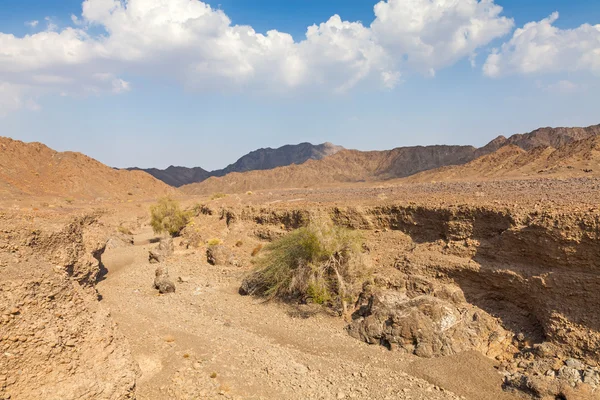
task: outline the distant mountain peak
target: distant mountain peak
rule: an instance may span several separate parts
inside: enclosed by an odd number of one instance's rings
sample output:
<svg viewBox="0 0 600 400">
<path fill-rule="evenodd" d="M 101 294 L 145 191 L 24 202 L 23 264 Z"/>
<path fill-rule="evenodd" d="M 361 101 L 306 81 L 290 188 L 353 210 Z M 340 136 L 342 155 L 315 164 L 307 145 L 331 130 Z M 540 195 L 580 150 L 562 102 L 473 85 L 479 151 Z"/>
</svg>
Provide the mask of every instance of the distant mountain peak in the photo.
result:
<svg viewBox="0 0 600 400">
<path fill-rule="evenodd" d="M 255 150 L 243 156 L 234 163 L 223 169 L 212 171 L 207 171 L 199 167 L 192 168 L 173 166 L 172 165 L 163 170 L 154 168 L 144 169 L 143 170 L 158 179 L 172 186 L 179 187 L 188 184 L 201 182 L 213 176 L 218 177 L 226 175 L 233 172 L 243 172 L 257 170 L 266 170 L 294 164 L 301 164 L 309 160 L 320 160 L 326 157 L 334 154 L 345 148 L 338 146 L 328 142 L 316 145 L 306 142 L 297 144 L 285 145 L 278 148 L 272 148 L 268 147 Z M 137 168 L 129 168 L 133 170 Z"/>
</svg>

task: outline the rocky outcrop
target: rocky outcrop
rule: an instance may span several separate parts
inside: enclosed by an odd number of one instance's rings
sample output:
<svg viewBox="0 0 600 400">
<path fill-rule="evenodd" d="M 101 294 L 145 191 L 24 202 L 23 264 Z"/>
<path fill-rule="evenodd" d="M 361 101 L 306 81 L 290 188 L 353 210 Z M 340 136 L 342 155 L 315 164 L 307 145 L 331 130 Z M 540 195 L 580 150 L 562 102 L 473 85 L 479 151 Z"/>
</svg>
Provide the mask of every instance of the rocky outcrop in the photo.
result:
<svg viewBox="0 0 600 400">
<path fill-rule="evenodd" d="M 131 355 L 127 341 L 118 331 L 108 312 L 98 300 L 98 294 L 93 286 L 102 272 L 101 256 L 106 243 L 97 220 L 100 212 L 76 217 L 57 230 L 30 229 L 21 225 L 21 214 L 13 219 L 0 219 L 4 236 L 9 239 L 8 245 L 0 242 L 0 265 L 2 276 L 0 280 L 0 347 L 4 350 L 0 368 L 0 399 L 57 399 L 66 400 L 88 398 L 112 400 L 134 399 L 137 367 Z"/>
<path fill-rule="evenodd" d="M 399 350 L 427 358 L 451 355 L 464 351 L 476 350 L 493 358 L 508 351 L 513 336 L 501 326 L 501 322 L 480 309 L 467 303 L 459 288 L 449 287 L 439 287 L 430 294 L 424 294 L 408 290 L 389 290 L 376 289 L 374 293 L 361 295 L 363 301 L 357 305 L 358 309 L 353 316 L 354 321 L 348 327 L 349 335 L 372 344 L 381 344 L 392 350 Z"/>
</svg>

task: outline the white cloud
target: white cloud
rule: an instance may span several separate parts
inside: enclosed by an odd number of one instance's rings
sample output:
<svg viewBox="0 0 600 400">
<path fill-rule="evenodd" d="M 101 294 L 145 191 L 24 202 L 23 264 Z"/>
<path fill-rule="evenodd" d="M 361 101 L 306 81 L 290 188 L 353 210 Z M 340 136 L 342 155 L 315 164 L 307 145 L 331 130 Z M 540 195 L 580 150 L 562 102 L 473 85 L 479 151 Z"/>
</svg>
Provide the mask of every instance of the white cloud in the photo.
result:
<svg viewBox="0 0 600 400">
<path fill-rule="evenodd" d="M 594 25 L 584 24 L 574 29 L 559 29 L 553 25 L 560 15 L 556 12 L 549 17 L 538 22 L 531 22 L 516 30 L 512 38 L 489 56 L 484 66 L 484 72 L 487 76 L 494 77 L 513 74 L 555 73 L 571 71 L 582 71 L 600 74 L 600 25 Z"/>
<path fill-rule="evenodd" d="M 57 31 L 58 29 L 58 25 L 54 23 L 51 17 L 45 17 L 45 20 L 47 24 L 47 26 L 46 30 L 49 31 Z"/>
<path fill-rule="evenodd" d="M 4 82 L 0 82 L 0 117 L 3 117 L 12 112 L 24 108 L 36 111 L 40 108 L 35 99 L 29 92 L 29 88 L 24 86 L 11 84 Z"/>
<path fill-rule="evenodd" d="M 435 75 L 435 70 L 454 64 L 459 60 L 473 54 L 476 49 L 486 45 L 493 40 L 509 33 L 515 24 L 512 19 L 501 16 L 502 8 L 490 0 L 390 0 L 379 2 L 375 7 L 376 18 L 371 27 L 379 42 L 392 54 L 403 59 L 404 63 L 431 76 Z"/>
<path fill-rule="evenodd" d="M 25 22 L 25 25 L 29 27 L 34 28 L 39 24 L 39 21 L 37 20 L 31 20 L 33 21 L 29 21 Z"/>
<path fill-rule="evenodd" d="M 434 76 L 436 71 L 469 56 L 492 40 L 508 33 L 513 25 L 513 20 L 500 16 L 502 9 L 491 0 L 382 0 L 374 6 L 375 18 L 371 25 L 346 21 L 335 15 L 325 22 L 308 27 L 304 40 L 296 41 L 289 34 L 275 30 L 257 34 L 251 26 L 233 25 L 225 13 L 197 0 L 84 0 L 81 16 L 71 16 L 72 25 L 61 30 L 48 16 L 46 31 L 22 37 L 0 32 L 0 84 L 26 86 L 30 94 L 39 96 L 51 93 L 74 96 L 104 93 L 121 93 L 131 90 L 131 85 L 119 76 L 142 76 L 178 82 L 191 89 L 240 90 L 284 92 L 307 88 L 318 88 L 326 91 L 345 92 L 360 84 L 390 89 L 401 83 L 401 78 L 415 71 Z"/>
</svg>

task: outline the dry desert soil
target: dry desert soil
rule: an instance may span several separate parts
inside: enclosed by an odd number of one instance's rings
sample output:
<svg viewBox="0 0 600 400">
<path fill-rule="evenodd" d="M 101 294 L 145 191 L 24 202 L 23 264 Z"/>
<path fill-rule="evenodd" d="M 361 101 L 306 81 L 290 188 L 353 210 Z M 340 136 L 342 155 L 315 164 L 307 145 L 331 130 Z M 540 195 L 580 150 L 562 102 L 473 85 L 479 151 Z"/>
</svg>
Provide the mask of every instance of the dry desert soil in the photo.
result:
<svg viewBox="0 0 600 400">
<path fill-rule="evenodd" d="M 44 163 L 3 164 L 0 209 L 0 399 L 96 400 L 229 399 L 517 399 L 574 400 L 600 399 L 600 179 L 589 173 L 561 173 L 567 164 L 557 164 L 552 174 L 538 174 L 535 169 L 556 159 L 587 168 L 595 158 L 595 138 L 555 153 L 506 147 L 469 163 L 403 179 L 281 189 L 268 189 L 217 195 L 176 190 L 138 171 L 115 171 L 82 155 L 57 153 L 39 144 L 27 149 L 9 140 L 2 143 L 18 160 L 40 154 Z M 359 233 L 366 277 L 346 313 L 308 301 L 280 301 L 244 295 L 245 279 L 270 243 L 300 227 L 323 221 Z M 150 206 L 168 194 L 193 216 L 181 234 L 173 239 L 155 234 L 150 225 Z M 529 175 L 515 168 L 482 178 L 482 171 L 505 171 L 501 160 L 523 160 Z M 580 145 L 589 158 L 572 156 Z M 69 179 L 54 175 L 58 165 Z"/>
</svg>

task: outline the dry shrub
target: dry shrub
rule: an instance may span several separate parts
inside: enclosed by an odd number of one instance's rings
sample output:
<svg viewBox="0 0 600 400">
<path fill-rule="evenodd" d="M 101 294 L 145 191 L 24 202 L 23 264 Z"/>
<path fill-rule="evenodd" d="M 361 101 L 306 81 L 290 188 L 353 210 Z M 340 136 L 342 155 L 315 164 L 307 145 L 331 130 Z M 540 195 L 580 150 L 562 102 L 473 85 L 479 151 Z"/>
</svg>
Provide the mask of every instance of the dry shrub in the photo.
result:
<svg viewBox="0 0 600 400">
<path fill-rule="evenodd" d="M 211 200 L 215 200 L 227 197 L 227 194 L 221 193 L 215 193 L 211 196 Z"/>
<path fill-rule="evenodd" d="M 243 246 L 243 242 L 242 240 L 238 240 L 235 244 L 236 248 L 237 246 L 238 248 Z"/>
<path fill-rule="evenodd" d="M 355 231 L 325 223 L 311 223 L 310 225 L 296 230 L 266 246 L 263 255 L 256 260 L 254 270 L 247 276 L 242 285 L 241 292 L 271 299 L 277 298 L 289 301 L 310 302 L 325 305 L 338 310 L 345 315 L 347 311 L 347 304 L 355 301 L 357 296 L 368 273 L 361 250 L 362 240 L 360 235 Z"/>
<path fill-rule="evenodd" d="M 150 207 L 151 217 L 151 225 L 155 233 L 160 234 L 165 232 L 174 237 L 178 236 L 186 226 L 190 220 L 190 214 L 182 210 L 181 209 L 178 202 L 168 197 L 164 197 L 156 204 Z"/>
</svg>

